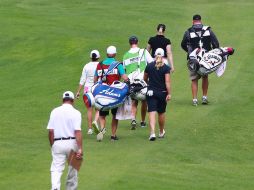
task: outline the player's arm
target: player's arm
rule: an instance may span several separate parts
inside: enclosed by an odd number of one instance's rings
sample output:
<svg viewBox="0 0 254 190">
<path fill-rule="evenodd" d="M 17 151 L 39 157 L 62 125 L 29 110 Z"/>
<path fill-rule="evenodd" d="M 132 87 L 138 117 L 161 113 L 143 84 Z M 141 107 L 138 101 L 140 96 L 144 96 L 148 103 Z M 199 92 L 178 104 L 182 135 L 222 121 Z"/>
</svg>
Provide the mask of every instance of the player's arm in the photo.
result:
<svg viewBox="0 0 254 190">
<path fill-rule="evenodd" d="M 75 136 L 78 148 L 77 154 L 77 158 L 80 159 L 81 159 L 83 154 L 82 141 L 82 134 L 81 130 L 75 130 Z"/>
<path fill-rule="evenodd" d="M 210 33 L 212 46 L 213 50 L 215 48 L 219 48 L 219 42 L 216 36 L 210 28 Z"/>
<path fill-rule="evenodd" d="M 54 129 L 49 129 L 48 132 L 48 137 L 51 148 L 54 143 Z"/>
<path fill-rule="evenodd" d="M 183 37 L 181 44 L 182 49 L 188 53 L 189 51 L 188 45 L 190 40 L 189 36 L 189 32 L 187 31 L 186 31 Z"/>
<path fill-rule="evenodd" d="M 81 114 L 80 112 L 74 120 L 73 119 L 73 124 L 75 131 L 75 136 L 78 148 L 77 155 L 76 154 L 77 159 L 81 159 L 83 154 L 82 141 L 81 123 Z"/>
<path fill-rule="evenodd" d="M 167 91 L 167 93 L 168 93 L 166 97 L 166 101 L 169 101 L 171 98 L 171 92 L 170 79 L 170 75 L 171 74 L 167 73 L 165 75 L 165 83 Z"/>
<path fill-rule="evenodd" d="M 80 92 L 82 88 L 86 81 L 87 75 L 86 71 L 86 67 L 84 67 L 82 73 L 79 84 L 76 94 L 76 98 L 79 98 L 80 94 Z"/>
<path fill-rule="evenodd" d="M 119 64 L 117 68 L 118 68 L 118 71 L 121 77 L 124 81 L 125 82 L 127 82 L 129 79 L 127 75 L 126 76 L 125 71 L 122 64 Z"/>
<path fill-rule="evenodd" d="M 171 72 L 174 72 L 174 66 L 173 57 L 171 45 L 170 44 L 166 46 L 167 56 L 169 63 L 171 67 Z"/>
</svg>

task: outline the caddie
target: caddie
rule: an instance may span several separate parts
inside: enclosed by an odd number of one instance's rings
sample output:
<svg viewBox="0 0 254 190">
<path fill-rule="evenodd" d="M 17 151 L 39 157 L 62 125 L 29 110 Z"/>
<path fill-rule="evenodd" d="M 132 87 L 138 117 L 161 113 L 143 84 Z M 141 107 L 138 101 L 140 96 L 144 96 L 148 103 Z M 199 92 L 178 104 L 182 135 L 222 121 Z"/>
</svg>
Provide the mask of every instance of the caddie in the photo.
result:
<svg viewBox="0 0 254 190">
<path fill-rule="evenodd" d="M 123 59 L 123 65 L 130 81 L 131 84 L 136 79 L 143 80 L 144 72 L 145 69 L 147 64 L 152 62 L 154 61 L 152 57 L 149 52 L 145 49 L 142 49 L 138 47 L 138 38 L 135 36 L 131 36 L 129 39 L 130 49 L 124 54 Z M 131 122 L 131 128 L 132 130 L 136 129 L 137 124 L 136 119 L 138 101 L 133 99 L 132 102 L 132 114 L 133 118 Z M 145 127 L 146 125 L 145 119 L 147 110 L 147 105 L 145 100 L 142 101 L 141 110 L 141 124 L 140 122 L 141 127 Z"/>
</svg>

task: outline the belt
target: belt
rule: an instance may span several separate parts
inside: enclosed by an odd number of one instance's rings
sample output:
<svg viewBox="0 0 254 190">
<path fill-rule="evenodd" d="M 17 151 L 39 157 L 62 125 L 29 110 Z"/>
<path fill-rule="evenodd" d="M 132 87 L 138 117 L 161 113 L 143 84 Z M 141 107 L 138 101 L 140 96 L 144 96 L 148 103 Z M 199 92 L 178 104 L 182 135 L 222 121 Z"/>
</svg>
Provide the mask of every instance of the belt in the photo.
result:
<svg viewBox="0 0 254 190">
<path fill-rule="evenodd" d="M 64 140 L 77 139 L 74 137 L 63 137 L 61 138 L 55 138 L 54 141 L 63 140 Z"/>
</svg>

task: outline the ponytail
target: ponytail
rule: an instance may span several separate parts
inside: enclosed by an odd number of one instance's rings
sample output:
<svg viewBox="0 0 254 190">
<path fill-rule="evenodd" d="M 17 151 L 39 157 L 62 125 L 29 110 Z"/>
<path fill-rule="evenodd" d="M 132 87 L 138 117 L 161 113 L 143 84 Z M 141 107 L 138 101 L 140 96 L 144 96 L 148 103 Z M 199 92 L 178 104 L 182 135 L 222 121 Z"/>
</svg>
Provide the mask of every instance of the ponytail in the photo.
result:
<svg viewBox="0 0 254 190">
<path fill-rule="evenodd" d="M 159 68 L 163 66 L 164 62 L 163 64 L 163 57 L 160 55 L 156 55 L 155 60 L 156 64 L 155 65 L 156 69 L 159 70 Z"/>
</svg>

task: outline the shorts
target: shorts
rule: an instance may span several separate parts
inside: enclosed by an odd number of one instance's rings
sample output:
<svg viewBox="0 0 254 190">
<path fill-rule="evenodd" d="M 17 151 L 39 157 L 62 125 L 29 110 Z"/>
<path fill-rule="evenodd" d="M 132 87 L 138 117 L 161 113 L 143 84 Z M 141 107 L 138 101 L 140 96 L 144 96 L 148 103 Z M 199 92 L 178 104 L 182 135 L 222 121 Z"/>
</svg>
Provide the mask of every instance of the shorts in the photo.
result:
<svg viewBox="0 0 254 190">
<path fill-rule="evenodd" d="M 167 92 L 160 92 L 153 90 L 153 94 L 152 96 L 148 96 L 147 94 L 146 99 L 148 107 L 148 112 L 152 112 L 155 111 L 159 113 L 164 113 L 166 110 L 167 103 L 166 100 Z"/>
<path fill-rule="evenodd" d="M 105 116 L 109 115 L 109 111 L 99 111 L 99 116 Z M 117 109 L 119 108 L 115 108 L 111 109 L 112 116 L 113 114 L 115 116 L 117 112 Z"/>
</svg>

